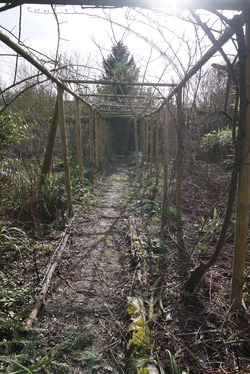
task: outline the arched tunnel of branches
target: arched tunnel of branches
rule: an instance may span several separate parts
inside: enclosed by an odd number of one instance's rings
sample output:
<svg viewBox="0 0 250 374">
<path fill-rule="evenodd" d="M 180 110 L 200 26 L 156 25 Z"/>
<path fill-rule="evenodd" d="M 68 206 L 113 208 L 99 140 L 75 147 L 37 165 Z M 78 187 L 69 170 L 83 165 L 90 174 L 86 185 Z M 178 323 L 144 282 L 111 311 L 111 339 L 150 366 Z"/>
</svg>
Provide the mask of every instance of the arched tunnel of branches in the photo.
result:
<svg viewBox="0 0 250 374">
<path fill-rule="evenodd" d="M 53 2 L 51 10 L 58 28 L 58 48 L 54 59 L 30 49 L 3 26 L 0 30 L 0 41 L 16 64 L 10 82 L 1 81 L 0 122 L 1 127 L 0 214 L 0 372 L 85 373 L 247 373 L 250 369 L 250 329 L 249 258 L 250 144 L 249 82 L 250 78 L 250 1 L 200 1 L 177 3 L 179 24 L 192 23 L 195 31 L 196 45 L 193 53 L 190 38 L 185 45 L 190 54 L 187 67 L 173 41 L 168 43 L 168 51 L 161 45 L 141 35 L 151 54 L 142 73 L 124 40 L 115 40 L 116 17 L 112 20 L 112 11 L 118 6 L 112 1 Z M 80 62 L 60 61 L 60 4 L 66 6 L 75 4 L 73 12 L 104 8 L 104 19 L 111 25 L 113 46 L 108 53 L 97 46 L 102 57 L 102 74 L 90 75 L 91 66 L 86 65 L 82 71 Z M 60 315 L 56 315 L 57 294 L 63 287 L 54 278 L 63 280 L 68 288 L 76 290 L 74 280 L 81 273 L 88 279 L 90 268 L 93 273 L 102 270 L 106 277 L 95 284 L 105 293 L 106 281 L 117 296 L 107 307 L 109 318 L 94 310 L 92 320 L 82 328 L 80 316 L 73 330 L 63 337 L 63 328 L 71 311 L 59 323 Z M 170 4 L 155 3 L 154 8 L 146 1 L 141 4 L 124 0 L 120 7 L 133 7 L 126 16 L 128 25 L 118 25 L 138 37 L 134 22 L 144 23 L 163 36 L 165 28 L 154 14 L 171 18 Z M 89 240 L 94 251 L 100 251 L 101 240 L 112 253 L 110 262 L 103 257 L 78 257 L 79 248 L 87 246 Z M 154 49 L 167 63 L 164 72 L 158 71 L 153 79 L 146 75 Z M 97 241 L 104 215 L 114 220 L 103 239 Z M 20 7 L 19 35 L 21 32 L 21 3 L 10 2 L 0 7 L 0 17 L 16 6 Z M 78 262 L 85 261 L 84 269 L 74 273 L 68 265 L 76 256 Z M 174 35 L 179 43 L 184 43 L 184 35 Z M 26 61 L 23 70 L 19 71 L 20 59 Z M 105 335 L 96 346 L 94 342 L 100 334 Z M 230 54 L 225 51 L 229 43 L 234 52 Z M 89 239 L 92 227 L 96 238 Z M 44 299 L 51 286 L 48 302 Z M 53 326 L 62 323 L 55 333 Z M 119 250 L 108 241 L 118 243 Z M 43 322 L 49 326 L 44 333 Z M 117 232 L 111 235 L 113 224 Z"/>
</svg>

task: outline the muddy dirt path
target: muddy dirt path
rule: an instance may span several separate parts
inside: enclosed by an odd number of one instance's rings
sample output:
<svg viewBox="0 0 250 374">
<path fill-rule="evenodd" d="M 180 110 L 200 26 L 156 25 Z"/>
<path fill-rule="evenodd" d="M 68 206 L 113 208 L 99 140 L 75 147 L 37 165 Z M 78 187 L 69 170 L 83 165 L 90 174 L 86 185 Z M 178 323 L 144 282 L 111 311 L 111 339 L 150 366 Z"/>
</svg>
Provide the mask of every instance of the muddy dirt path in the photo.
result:
<svg viewBox="0 0 250 374">
<path fill-rule="evenodd" d="M 93 338 L 78 352 L 76 347 L 77 359 L 72 351 L 69 355 L 65 350 L 64 360 L 70 367 L 70 373 L 121 373 L 120 365 L 124 358 L 123 348 L 122 326 L 126 299 L 124 291 L 129 281 L 129 275 L 126 266 L 122 264 L 126 249 L 125 234 L 126 230 L 125 197 L 125 192 L 128 186 L 127 165 L 125 159 L 119 159 L 113 169 L 104 179 L 101 188 L 88 204 L 88 208 L 80 209 L 71 227 L 70 240 L 55 274 L 47 296 L 45 306 L 39 318 L 40 329 L 46 331 L 47 338 L 51 345 L 60 343 L 73 331 L 86 331 Z"/>
</svg>

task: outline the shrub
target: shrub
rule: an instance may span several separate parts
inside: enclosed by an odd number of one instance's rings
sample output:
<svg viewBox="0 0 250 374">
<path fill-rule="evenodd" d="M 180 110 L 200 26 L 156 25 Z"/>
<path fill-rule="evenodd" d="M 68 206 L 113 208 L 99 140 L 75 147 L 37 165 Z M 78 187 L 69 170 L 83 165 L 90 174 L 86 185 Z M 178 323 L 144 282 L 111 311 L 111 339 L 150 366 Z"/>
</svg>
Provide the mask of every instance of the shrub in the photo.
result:
<svg viewBox="0 0 250 374">
<path fill-rule="evenodd" d="M 203 136 L 202 141 L 202 146 L 205 153 L 209 161 L 216 163 L 224 160 L 229 157 L 233 154 L 234 148 L 232 138 L 232 129 L 228 128 L 216 131 L 213 131 Z"/>
</svg>

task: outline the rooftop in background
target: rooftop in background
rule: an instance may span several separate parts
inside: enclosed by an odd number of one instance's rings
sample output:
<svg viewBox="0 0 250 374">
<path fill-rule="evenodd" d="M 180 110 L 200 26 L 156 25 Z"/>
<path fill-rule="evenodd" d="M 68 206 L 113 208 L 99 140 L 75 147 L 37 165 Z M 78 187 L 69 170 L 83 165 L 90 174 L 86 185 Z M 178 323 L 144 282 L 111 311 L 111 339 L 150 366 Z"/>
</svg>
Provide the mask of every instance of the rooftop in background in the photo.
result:
<svg viewBox="0 0 250 374">
<path fill-rule="evenodd" d="M 80 5 L 84 7 L 109 7 L 116 8 L 127 7 L 152 8 L 171 8 L 194 9 L 221 10 L 236 10 L 240 11 L 246 9 L 246 7 L 250 5 L 250 0 L 174 0 L 176 1 L 170 0 L 70 0 L 55 0 L 51 1 L 43 0 L 22 0 L 8 1 L 8 2 L 0 0 L 0 3 L 6 4 L 0 8 L 0 12 L 19 5 L 26 4 L 49 4 L 72 5 Z"/>
</svg>

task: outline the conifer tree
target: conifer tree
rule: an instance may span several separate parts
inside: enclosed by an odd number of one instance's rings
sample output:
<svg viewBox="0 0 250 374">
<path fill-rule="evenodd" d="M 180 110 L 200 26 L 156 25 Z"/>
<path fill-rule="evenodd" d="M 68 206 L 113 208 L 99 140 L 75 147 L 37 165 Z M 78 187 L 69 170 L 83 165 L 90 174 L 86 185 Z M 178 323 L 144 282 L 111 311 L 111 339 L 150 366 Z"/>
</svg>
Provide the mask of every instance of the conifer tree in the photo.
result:
<svg viewBox="0 0 250 374">
<path fill-rule="evenodd" d="M 127 47 L 122 43 L 124 42 L 120 41 L 118 43 L 112 46 L 112 52 L 107 56 L 109 57 L 103 59 L 103 68 L 104 70 L 103 79 L 106 80 L 133 82 L 137 81 L 139 73 L 139 69 L 136 65 L 133 57 L 130 53 Z M 111 86 L 102 86 L 98 91 L 104 93 L 109 93 L 122 95 L 122 94 L 126 95 L 127 94 L 135 91 L 134 86 L 124 86 L 126 85 L 115 86 L 109 85 Z"/>
</svg>

